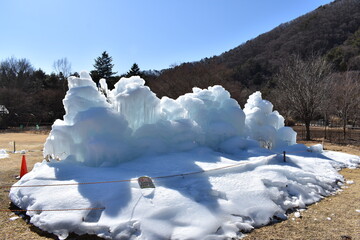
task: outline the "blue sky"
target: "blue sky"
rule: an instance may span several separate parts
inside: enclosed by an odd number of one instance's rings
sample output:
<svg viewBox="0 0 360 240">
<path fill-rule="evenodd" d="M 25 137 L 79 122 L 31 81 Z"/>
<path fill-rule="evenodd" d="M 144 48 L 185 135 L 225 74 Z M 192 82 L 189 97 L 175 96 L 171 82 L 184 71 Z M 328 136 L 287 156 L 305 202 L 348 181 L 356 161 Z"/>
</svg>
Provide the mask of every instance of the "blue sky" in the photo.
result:
<svg viewBox="0 0 360 240">
<path fill-rule="evenodd" d="M 106 50 L 113 58 L 114 70 L 121 74 L 127 72 L 135 61 L 142 70 L 153 69 L 160 70 L 179 63 L 199 60 L 203 58 L 218 55 L 239 45 L 244 42 L 272 29 L 282 23 L 289 21 L 332 1 L 326 0 L 150 0 L 15 0 L 0 0 L 0 21 L 1 25 L 0 44 L 0 61 L 12 56 L 19 58 L 28 58 L 35 68 L 40 68 L 49 73 L 53 71 L 52 66 L 55 60 L 66 57 L 72 65 L 72 71 L 92 70 L 95 58 L 99 56 Z"/>
</svg>

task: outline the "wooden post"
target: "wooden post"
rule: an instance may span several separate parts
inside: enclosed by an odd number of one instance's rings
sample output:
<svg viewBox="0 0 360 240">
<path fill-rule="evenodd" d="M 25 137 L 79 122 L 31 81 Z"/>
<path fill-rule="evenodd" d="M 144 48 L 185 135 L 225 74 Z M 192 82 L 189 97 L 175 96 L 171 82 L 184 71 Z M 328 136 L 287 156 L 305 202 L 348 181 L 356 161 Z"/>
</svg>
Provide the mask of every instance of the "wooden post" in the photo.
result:
<svg viewBox="0 0 360 240">
<path fill-rule="evenodd" d="M 287 152 L 283 151 L 283 161 L 286 162 L 286 153 Z"/>
<path fill-rule="evenodd" d="M 13 144 L 14 150 L 14 154 L 16 151 L 16 142 L 14 140 Z"/>
</svg>

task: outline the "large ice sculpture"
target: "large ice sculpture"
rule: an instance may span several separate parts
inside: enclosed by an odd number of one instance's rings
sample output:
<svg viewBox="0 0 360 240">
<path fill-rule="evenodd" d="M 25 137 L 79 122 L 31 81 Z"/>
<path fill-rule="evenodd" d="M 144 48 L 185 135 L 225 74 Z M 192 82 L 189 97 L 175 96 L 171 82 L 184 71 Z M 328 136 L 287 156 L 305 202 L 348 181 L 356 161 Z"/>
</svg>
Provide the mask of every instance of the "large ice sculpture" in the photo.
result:
<svg viewBox="0 0 360 240">
<path fill-rule="evenodd" d="M 91 166 L 107 166 L 130 160 L 143 155 L 153 155 L 171 152 L 187 151 L 201 146 L 211 148 L 216 151 L 235 152 L 233 148 L 245 149 L 249 147 L 256 147 L 250 139 L 256 140 L 268 147 L 280 146 L 294 144 L 296 135 L 292 130 L 284 127 L 284 120 L 276 111 L 272 113 L 272 103 L 261 99 L 260 91 L 251 95 L 243 111 L 238 104 L 222 86 L 214 86 L 207 89 L 194 88 L 192 93 L 188 93 L 176 99 L 165 97 L 160 99 L 145 85 L 145 81 L 139 77 L 121 78 L 113 90 L 109 90 L 105 80 L 101 78 L 99 90 L 87 72 L 81 72 L 80 78 L 72 77 L 68 79 L 69 89 L 63 101 L 66 113 L 63 120 L 56 120 L 44 148 L 44 156 L 48 158 L 59 158 L 82 163 Z"/>
</svg>

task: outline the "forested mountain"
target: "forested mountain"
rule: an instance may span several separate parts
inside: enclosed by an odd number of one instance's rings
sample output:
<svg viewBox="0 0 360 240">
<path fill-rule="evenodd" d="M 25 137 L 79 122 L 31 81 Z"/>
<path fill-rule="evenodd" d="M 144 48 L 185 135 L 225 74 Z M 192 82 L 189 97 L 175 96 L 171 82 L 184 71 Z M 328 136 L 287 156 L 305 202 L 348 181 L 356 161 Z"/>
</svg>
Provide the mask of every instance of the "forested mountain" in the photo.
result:
<svg viewBox="0 0 360 240">
<path fill-rule="evenodd" d="M 231 92 L 232 96 L 242 103 L 249 93 L 255 90 L 261 90 L 266 93 L 274 85 L 273 78 L 279 67 L 291 54 L 296 54 L 305 58 L 313 54 L 325 56 L 334 65 L 334 69 L 338 71 L 355 70 L 360 70 L 360 0 L 338 0 L 323 6 L 294 20 L 280 25 L 274 29 L 242 44 L 241 45 L 218 56 L 203 59 L 197 62 L 185 63 L 170 69 L 163 70 L 161 75 L 149 81 L 150 87 L 156 91 L 159 96 L 167 95 L 172 97 L 176 97 L 191 90 L 192 86 L 205 87 L 216 84 L 221 84 Z"/>
</svg>

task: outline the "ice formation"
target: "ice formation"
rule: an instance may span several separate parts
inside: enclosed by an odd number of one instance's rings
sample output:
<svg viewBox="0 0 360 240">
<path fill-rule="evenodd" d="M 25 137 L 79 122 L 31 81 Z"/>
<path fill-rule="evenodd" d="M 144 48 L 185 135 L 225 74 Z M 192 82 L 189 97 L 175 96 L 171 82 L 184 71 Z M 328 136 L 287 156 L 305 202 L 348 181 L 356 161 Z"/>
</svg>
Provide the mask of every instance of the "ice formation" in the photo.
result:
<svg viewBox="0 0 360 240">
<path fill-rule="evenodd" d="M 145 81 L 139 77 L 122 78 L 111 92 L 108 88 L 105 80 L 101 78 L 99 90 L 87 72 L 82 72 L 80 78 L 72 77 L 68 79 L 69 89 L 63 102 L 66 112 L 63 120 L 57 120 L 54 124 L 44 149 L 44 156 L 80 162 L 90 166 L 107 166 L 130 160 L 145 154 L 158 154 L 171 152 L 186 151 L 202 146 L 230 153 L 238 149 L 242 150 L 255 145 L 251 139 L 259 142 L 262 146 L 267 148 L 282 147 L 295 144 L 296 134 L 291 128 L 284 127 L 284 120 L 277 112 L 273 112 L 271 103 L 261 98 L 261 93 L 257 92 L 251 95 L 243 111 L 238 104 L 222 86 L 215 86 L 204 89 L 194 88 L 192 93 L 188 93 L 176 99 L 165 97 L 160 99 L 145 85 Z M 226 147 L 230 141 L 233 149 Z"/>
<path fill-rule="evenodd" d="M 249 137 L 260 142 L 261 146 L 268 148 L 277 148 L 292 145 L 296 143 L 296 132 L 293 131 L 292 128 L 284 127 L 284 119 L 277 111 L 273 111 L 273 105 L 268 101 L 262 99 L 260 92 L 254 92 L 249 98 L 245 106 L 244 111 L 246 115 L 246 125 L 247 133 Z"/>
<path fill-rule="evenodd" d="M 271 103 L 261 98 L 260 91 L 251 95 L 243 111 L 223 87 L 215 86 L 204 89 L 194 88 L 192 92 L 175 99 L 157 98 L 139 77 L 123 78 L 115 86 L 114 90 L 109 90 L 105 80 L 100 80 L 99 90 L 86 72 L 82 72 L 79 78 L 69 77 L 69 89 L 63 102 L 66 112 L 64 119 L 55 121 L 44 148 L 44 155 L 47 160 L 36 164 L 33 169 L 11 188 L 9 197 L 15 205 L 27 210 L 31 223 L 44 230 L 55 234 L 61 239 L 66 239 L 71 231 L 80 234 L 93 234 L 106 239 L 156 240 L 161 239 L 229 239 L 241 236 L 243 232 L 270 223 L 273 218 L 286 219 L 288 209 L 301 208 L 317 201 L 335 191 L 343 178 L 335 170 L 341 167 L 356 167 L 360 162 L 359 157 L 341 153 L 323 151 L 321 144 L 310 148 L 300 144 L 295 144 L 295 133 L 289 128 L 284 127 L 283 119 L 273 108 Z M 153 177 L 155 189 L 140 189 L 136 179 L 141 176 Z M 287 152 L 286 163 L 280 153 L 283 149 Z"/>
</svg>

